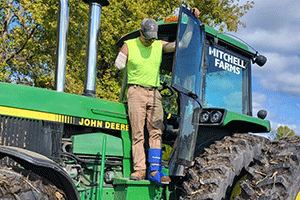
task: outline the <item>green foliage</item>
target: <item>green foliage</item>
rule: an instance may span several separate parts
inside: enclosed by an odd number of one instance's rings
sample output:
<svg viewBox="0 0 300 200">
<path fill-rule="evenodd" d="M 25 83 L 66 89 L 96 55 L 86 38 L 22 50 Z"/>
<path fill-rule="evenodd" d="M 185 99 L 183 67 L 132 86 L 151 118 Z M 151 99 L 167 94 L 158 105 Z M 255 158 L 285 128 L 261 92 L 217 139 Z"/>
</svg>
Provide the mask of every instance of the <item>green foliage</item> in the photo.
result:
<svg viewBox="0 0 300 200">
<path fill-rule="evenodd" d="M 51 89 L 55 89 L 55 76 L 57 21 L 58 13 L 58 0 L 6 0 L 0 2 L 0 81 L 13 82 L 17 82 L 27 80 L 36 86 Z M 160 0 L 147 1 L 135 0 L 110 0 L 110 6 L 102 8 L 98 58 L 97 67 L 97 97 L 117 101 L 120 90 L 121 76 L 121 72 L 115 69 L 113 64 L 116 56 L 119 50 L 116 44 L 117 40 L 123 35 L 139 28 L 141 20 L 146 17 L 150 17 L 159 20 L 172 15 L 182 1 Z M 68 37 L 68 47 L 66 77 L 66 92 L 78 94 L 82 94 L 84 89 L 85 68 L 88 25 L 88 18 L 89 6 L 81 0 L 69 0 L 70 13 L 70 17 Z M 217 0 L 199 0 L 194 1 L 187 1 L 193 6 L 198 7 L 201 12 L 200 19 L 205 23 L 211 26 L 215 26 L 220 25 L 221 32 L 225 27 L 229 30 L 237 31 L 238 25 L 244 25 L 239 20 L 253 4 L 253 2 L 248 2 L 244 5 L 240 6 L 238 1 L 229 0 L 225 1 Z"/>
<path fill-rule="evenodd" d="M 280 126 L 275 130 L 277 131 L 272 131 L 272 133 L 271 133 L 275 140 L 279 140 L 285 137 L 292 137 L 296 135 L 294 130 L 293 130 L 286 126 Z"/>
<path fill-rule="evenodd" d="M 166 144 L 162 144 L 162 149 L 163 151 L 162 156 L 162 160 L 165 161 L 169 161 L 172 150 L 172 147 L 171 146 Z"/>
<path fill-rule="evenodd" d="M 51 42 L 51 37 L 47 35 L 52 34 L 54 38 L 56 34 L 56 23 L 52 23 L 52 30 L 51 26 L 47 26 L 49 15 L 56 16 L 54 12 L 51 14 L 50 10 L 57 10 L 53 3 L 57 1 L 43 1 L 21 0 L 18 1 L 14 0 L 0 1 L 0 36 L 0 64 L 1 74 L 0 76 L 1 80 L 12 81 L 18 82 L 26 79 L 35 82 L 37 86 L 44 87 L 48 87 L 49 78 L 51 81 L 51 76 L 53 72 L 53 68 L 51 68 L 55 59 L 52 59 L 51 54 L 54 54 L 56 46 L 55 42 Z M 48 81 L 44 84 L 39 84 L 40 77 L 42 81 Z"/>
<path fill-rule="evenodd" d="M 225 27 L 228 31 L 237 31 L 239 25 L 246 26 L 241 20 L 240 22 L 240 18 L 246 14 L 248 10 L 252 8 L 254 4 L 254 1 L 247 1 L 246 4 L 242 5 L 240 4 L 240 0 L 196 0 L 191 3 L 192 6 L 196 6 L 200 11 L 201 13 L 199 17 L 202 22 L 212 27 L 219 26 L 220 26 L 220 31 L 223 32 Z"/>
<path fill-rule="evenodd" d="M 169 88 L 161 88 L 160 92 L 162 96 L 162 104 L 165 111 L 165 112 L 173 114 L 178 114 L 178 105 L 177 101 L 178 97 L 178 93 L 174 91 L 171 87 L 171 82 L 172 80 L 171 73 L 164 70 L 162 70 L 160 78 L 161 83 L 165 83 L 168 87 Z M 173 90 L 173 95 L 172 93 Z M 165 74 L 166 73 L 168 74 Z"/>
</svg>

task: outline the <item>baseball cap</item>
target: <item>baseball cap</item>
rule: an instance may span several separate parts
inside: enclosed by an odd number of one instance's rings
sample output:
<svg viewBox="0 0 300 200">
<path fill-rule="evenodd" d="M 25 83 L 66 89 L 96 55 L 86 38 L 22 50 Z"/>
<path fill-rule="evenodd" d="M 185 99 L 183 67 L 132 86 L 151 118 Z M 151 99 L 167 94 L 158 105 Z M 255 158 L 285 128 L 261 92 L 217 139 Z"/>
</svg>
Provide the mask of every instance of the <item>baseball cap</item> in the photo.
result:
<svg viewBox="0 0 300 200">
<path fill-rule="evenodd" d="M 141 24 L 141 29 L 146 39 L 158 39 L 157 33 L 158 31 L 158 27 L 157 22 L 153 19 L 149 18 L 145 18 L 145 20 L 144 18 Z"/>
</svg>

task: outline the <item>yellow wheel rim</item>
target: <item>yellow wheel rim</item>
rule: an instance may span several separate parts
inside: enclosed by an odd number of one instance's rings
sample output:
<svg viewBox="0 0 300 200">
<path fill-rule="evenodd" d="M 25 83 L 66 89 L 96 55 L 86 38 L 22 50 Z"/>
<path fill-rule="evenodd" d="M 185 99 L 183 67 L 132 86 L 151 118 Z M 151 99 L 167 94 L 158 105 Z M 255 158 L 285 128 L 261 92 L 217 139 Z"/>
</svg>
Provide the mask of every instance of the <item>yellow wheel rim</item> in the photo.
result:
<svg viewBox="0 0 300 200">
<path fill-rule="evenodd" d="M 300 191 L 299 191 L 297 196 L 295 200 L 300 200 Z"/>
</svg>

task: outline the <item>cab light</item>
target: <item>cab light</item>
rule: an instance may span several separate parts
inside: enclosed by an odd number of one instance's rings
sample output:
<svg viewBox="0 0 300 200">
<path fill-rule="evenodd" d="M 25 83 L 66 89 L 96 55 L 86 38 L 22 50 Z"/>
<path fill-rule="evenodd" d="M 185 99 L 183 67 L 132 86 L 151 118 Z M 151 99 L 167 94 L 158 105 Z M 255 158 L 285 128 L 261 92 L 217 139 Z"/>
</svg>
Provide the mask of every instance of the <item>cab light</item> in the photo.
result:
<svg viewBox="0 0 300 200">
<path fill-rule="evenodd" d="M 203 123 L 208 122 L 210 117 L 210 116 L 209 112 L 202 112 L 200 115 L 200 122 Z"/>
<path fill-rule="evenodd" d="M 210 120 L 212 123 L 216 123 L 220 121 L 222 118 L 222 113 L 221 112 L 217 110 L 213 110 L 210 114 Z"/>
</svg>

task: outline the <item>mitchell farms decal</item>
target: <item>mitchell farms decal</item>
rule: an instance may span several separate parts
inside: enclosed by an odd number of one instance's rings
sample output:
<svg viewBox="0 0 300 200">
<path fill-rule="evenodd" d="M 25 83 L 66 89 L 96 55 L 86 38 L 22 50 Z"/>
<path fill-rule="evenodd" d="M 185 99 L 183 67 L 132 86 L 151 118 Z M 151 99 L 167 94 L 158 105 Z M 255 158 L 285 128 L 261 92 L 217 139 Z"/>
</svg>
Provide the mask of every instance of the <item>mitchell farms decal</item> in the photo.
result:
<svg viewBox="0 0 300 200">
<path fill-rule="evenodd" d="M 246 61 L 234 55 L 219 49 L 213 46 L 209 46 L 208 51 L 208 57 L 210 64 L 211 65 L 215 66 L 217 68 L 225 70 L 229 72 L 231 72 L 237 75 L 241 74 L 241 70 L 244 69 L 246 69 Z"/>
</svg>

